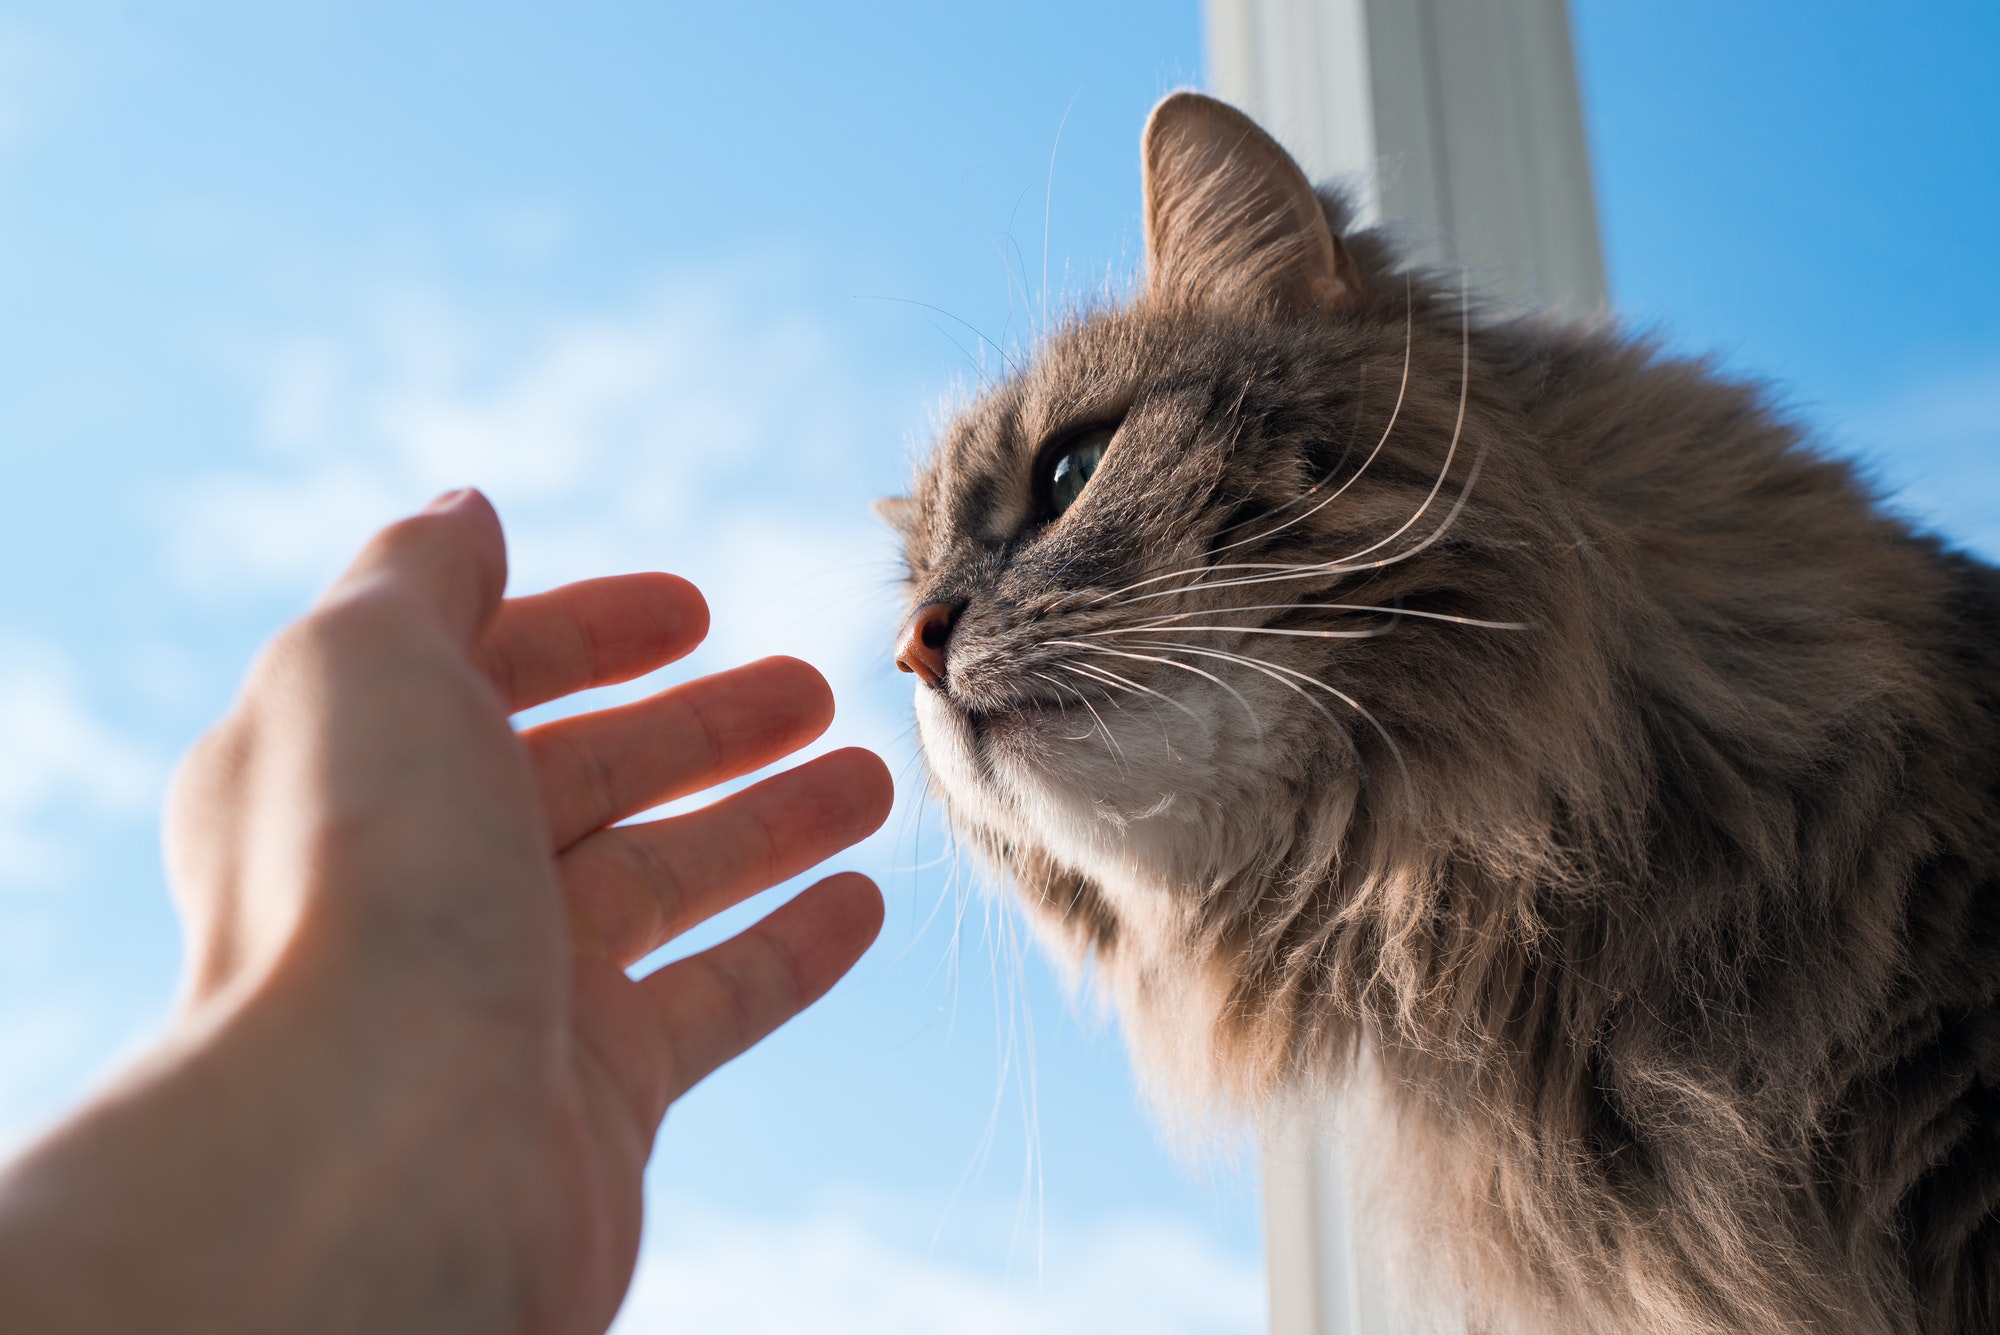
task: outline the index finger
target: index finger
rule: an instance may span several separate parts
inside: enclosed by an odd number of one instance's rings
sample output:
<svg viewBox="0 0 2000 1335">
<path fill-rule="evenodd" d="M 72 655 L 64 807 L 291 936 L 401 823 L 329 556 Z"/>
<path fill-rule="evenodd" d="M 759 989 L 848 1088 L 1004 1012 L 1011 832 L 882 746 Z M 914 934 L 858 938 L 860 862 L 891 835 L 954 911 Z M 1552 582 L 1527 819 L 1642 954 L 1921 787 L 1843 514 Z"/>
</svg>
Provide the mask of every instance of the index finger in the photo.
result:
<svg viewBox="0 0 2000 1335">
<path fill-rule="evenodd" d="M 630 680 L 680 658 L 697 646 L 708 632 L 709 614 L 704 598 L 691 583 L 671 574 L 648 572 L 581 581 L 503 603 L 475 651 L 475 658 L 514 712 L 588 688 Z"/>
<path fill-rule="evenodd" d="M 835 706 L 830 690 L 816 669 L 797 659 L 773 657 L 671 687 L 643 700 L 533 727 L 520 734 L 535 770 L 555 847 L 560 851 L 592 831 L 643 810 L 755 770 L 797 750 L 822 734 L 832 721 Z"/>
</svg>

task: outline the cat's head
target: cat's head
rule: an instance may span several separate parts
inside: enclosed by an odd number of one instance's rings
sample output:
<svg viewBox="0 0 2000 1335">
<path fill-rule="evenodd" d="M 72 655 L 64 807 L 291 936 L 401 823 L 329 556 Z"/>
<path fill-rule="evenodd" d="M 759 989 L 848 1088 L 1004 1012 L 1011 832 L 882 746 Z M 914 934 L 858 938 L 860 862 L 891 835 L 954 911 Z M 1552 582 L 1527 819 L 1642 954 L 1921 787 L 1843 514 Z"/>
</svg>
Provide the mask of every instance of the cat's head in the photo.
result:
<svg viewBox="0 0 2000 1335">
<path fill-rule="evenodd" d="M 1186 92 L 1161 102 L 1143 134 L 1146 282 L 1127 306 L 1075 320 L 946 428 L 908 495 L 882 507 L 905 540 L 911 613 L 897 656 L 917 677 L 916 712 L 926 760 L 953 821 L 1010 874 L 1048 937 L 1075 955 L 1093 954 L 1123 998 L 1193 1045 L 1170 1064 L 1211 1064 L 1214 1042 L 1184 1032 L 1232 1026 L 1261 1051 L 1227 1058 L 1234 1086 L 1254 1067 L 1274 1079 L 1298 1042 L 1302 993 L 1384 966 L 1380 943 L 1426 912 L 1427 879 L 1482 824 L 1484 855 L 1533 858 L 1554 814 L 1544 775 L 1568 767 L 1584 782 L 1598 682 L 1582 611 L 1581 535 L 1560 485 L 1457 292 L 1395 268 L 1375 237 L 1343 236 L 1340 201 L 1318 196 L 1287 153 L 1236 110 Z M 1578 725 L 1523 717 L 1524 705 L 1569 692 Z M 1566 659 L 1547 653 L 1551 630 L 1570 648 Z"/>
</svg>

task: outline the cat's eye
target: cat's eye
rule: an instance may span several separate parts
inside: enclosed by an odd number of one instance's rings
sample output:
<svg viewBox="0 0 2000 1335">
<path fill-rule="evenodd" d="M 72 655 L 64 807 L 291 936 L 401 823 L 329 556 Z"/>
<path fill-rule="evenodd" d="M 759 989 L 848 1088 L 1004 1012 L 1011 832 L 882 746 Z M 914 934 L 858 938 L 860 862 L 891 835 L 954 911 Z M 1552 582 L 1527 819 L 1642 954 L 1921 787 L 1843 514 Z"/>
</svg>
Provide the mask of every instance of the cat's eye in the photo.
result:
<svg viewBox="0 0 2000 1335">
<path fill-rule="evenodd" d="M 1087 429 L 1066 439 L 1048 456 L 1044 468 L 1044 483 L 1048 509 L 1052 518 L 1061 516 L 1077 499 L 1098 467 L 1117 429 L 1115 424 Z"/>
</svg>

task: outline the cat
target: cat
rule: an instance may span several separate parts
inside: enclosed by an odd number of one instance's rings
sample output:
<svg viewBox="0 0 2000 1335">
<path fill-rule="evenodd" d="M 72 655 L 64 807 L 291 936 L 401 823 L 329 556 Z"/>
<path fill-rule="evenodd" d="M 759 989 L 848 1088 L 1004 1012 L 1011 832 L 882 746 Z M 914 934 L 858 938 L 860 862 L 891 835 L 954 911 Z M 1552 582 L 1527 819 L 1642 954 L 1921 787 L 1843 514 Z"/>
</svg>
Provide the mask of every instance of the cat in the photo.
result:
<svg viewBox="0 0 2000 1335">
<path fill-rule="evenodd" d="M 1814 450 L 1763 393 L 1596 322 L 1479 316 L 1455 279 L 1407 267 L 1246 116 L 1185 91 L 1158 104 L 1142 135 L 1146 278 L 1128 305 L 1076 316 L 944 429 L 907 495 L 881 506 L 904 541 L 911 606 L 897 661 L 914 674 L 920 744 L 951 823 L 1012 884 L 1044 941 L 1110 989 L 1144 1075 L 1167 1100 L 1246 1113 L 1304 1098 L 1346 1139 L 1361 1220 L 1415 1329 L 1622 1332 L 2000 1332 L 2000 575 L 1894 517 L 1844 463 Z"/>
</svg>

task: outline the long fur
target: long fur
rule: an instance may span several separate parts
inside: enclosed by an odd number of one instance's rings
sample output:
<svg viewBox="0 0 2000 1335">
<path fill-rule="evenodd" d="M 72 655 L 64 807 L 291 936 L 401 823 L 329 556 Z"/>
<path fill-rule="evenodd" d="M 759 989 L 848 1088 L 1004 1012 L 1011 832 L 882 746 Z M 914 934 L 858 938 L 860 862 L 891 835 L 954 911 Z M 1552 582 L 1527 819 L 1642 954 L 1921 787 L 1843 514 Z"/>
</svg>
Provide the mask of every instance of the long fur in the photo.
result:
<svg viewBox="0 0 2000 1335">
<path fill-rule="evenodd" d="M 1451 281 L 1406 269 L 1330 195 L 1317 200 L 1331 252 L 1252 221 L 1283 253 L 1223 245 L 1200 217 L 1181 227 L 1203 255 L 1151 255 L 1156 281 L 1126 307 L 1077 319 L 945 431 L 904 509 L 912 601 L 961 603 L 943 683 L 916 692 L 925 751 L 954 820 L 1005 872 L 1058 952 L 1093 960 L 1120 1003 L 1141 1066 L 1167 1099 L 1253 1110 L 1281 1097 L 1322 1099 L 1353 1145 L 1367 1200 L 1407 1291 L 1442 1295 L 1429 1320 L 1498 1331 L 1989 1333 L 2000 1323 L 2000 577 L 1888 514 L 1845 464 L 1813 451 L 1761 392 L 1602 326 L 1478 318 Z M 1035 470 L 1068 432 L 1117 421 L 1112 449 L 1074 507 L 1056 519 L 1036 511 Z M 1227 201 L 1233 169 L 1289 209 L 1259 137 L 1253 160 L 1185 185 L 1149 180 L 1149 217 L 1174 216 L 1160 192 Z"/>
</svg>

